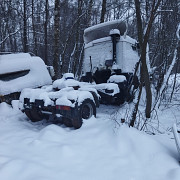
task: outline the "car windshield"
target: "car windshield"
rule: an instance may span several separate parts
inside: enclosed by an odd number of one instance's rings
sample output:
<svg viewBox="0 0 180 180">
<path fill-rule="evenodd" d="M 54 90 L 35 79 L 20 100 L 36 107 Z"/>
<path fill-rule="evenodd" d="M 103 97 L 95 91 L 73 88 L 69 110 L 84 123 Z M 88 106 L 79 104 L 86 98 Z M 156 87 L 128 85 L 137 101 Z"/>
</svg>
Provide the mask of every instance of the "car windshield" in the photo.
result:
<svg viewBox="0 0 180 180">
<path fill-rule="evenodd" d="M 0 74 L 0 80 L 3 81 L 8 81 L 13 80 L 26 75 L 28 74 L 30 70 L 20 70 L 22 71 L 18 71 L 4 74 Z"/>
</svg>

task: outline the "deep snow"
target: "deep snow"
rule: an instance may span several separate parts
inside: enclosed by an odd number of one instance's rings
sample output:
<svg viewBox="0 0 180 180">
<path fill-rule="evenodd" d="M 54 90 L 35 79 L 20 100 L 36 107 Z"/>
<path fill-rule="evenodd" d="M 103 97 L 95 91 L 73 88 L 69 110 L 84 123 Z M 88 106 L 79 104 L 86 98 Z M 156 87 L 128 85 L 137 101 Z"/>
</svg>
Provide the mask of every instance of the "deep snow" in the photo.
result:
<svg viewBox="0 0 180 180">
<path fill-rule="evenodd" d="M 167 131 L 163 134 L 155 135 L 148 135 L 133 128 L 128 128 L 125 124 L 118 127 L 112 119 L 113 115 L 118 111 L 119 107 L 101 105 L 97 112 L 97 116 L 85 121 L 81 129 L 75 130 L 72 128 L 68 128 L 61 124 L 54 124 L 43 121 L 35 123 L 30 122 L 26 116 L 18 110 L 16 101 L 13 101 L 13 108 L 4 103 L 0 103 L 0 179 L 5 180 L 63 180 L 117 180 L 121 179 L 126 180 L 180 180 L 180 175 L 179 158 L 172 133 Z M 162 116 L 158 116 L 161 123 L 165 117 L 166 126 L 161 126 L 165 129 L 171 125 L 168 116 L 174 121 L 172 109 L 162 111 Z M 179 118 L 179 113 L 174 109 L 176 118 Z"/>
</svg>

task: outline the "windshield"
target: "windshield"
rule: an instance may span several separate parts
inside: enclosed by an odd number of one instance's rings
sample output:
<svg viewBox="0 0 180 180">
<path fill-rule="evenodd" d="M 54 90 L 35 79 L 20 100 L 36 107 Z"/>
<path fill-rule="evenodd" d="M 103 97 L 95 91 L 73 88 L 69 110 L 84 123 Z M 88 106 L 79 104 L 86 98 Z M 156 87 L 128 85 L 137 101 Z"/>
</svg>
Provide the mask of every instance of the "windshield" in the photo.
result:
<svg viewBox="0 0 180 180">
<path fill-rule="evenodd" d="M 26 75 L 28 74 L 30 70 L 20 70 L 22 71 L 18 71 L 4 74 L 0 74 L 0 80 L 3 81 L 8 81 L 13 80 Z"/>
</svg>

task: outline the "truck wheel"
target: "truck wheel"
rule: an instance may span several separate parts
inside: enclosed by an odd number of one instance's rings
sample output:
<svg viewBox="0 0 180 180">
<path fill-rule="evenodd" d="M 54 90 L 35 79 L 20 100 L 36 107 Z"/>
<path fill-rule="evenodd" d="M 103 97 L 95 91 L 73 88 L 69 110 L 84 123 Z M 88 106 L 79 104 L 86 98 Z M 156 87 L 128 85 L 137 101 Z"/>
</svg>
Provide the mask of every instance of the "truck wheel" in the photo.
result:
<svg viewBox="0 0 180 180">
<path fill-rule="evenodd" d="M 65 126 L 69 127 L 73 127 L 72 122 L 72 120 L 68 118 L 64 117 L 62 117 L 62 120 Z"/>
<path fill-rule="evenodd" d="M 90 119 L 88 118 L 92 117 L 92 115 L 96 116 L 96 107 L 94 103 L 91 99 L 87 99 L 85 100 L 84 100 L 80 106 L 79 111 L 79 115 L 78 117 L 73 119 L 72 123 L 74 128 L 77 129 L 81 127 L 83 122 L 83 119 Z"/>
<path fill-rule="evenodd" d="M 35 110 L 25 110 L 25 113 L 32 122 L 35 122 L 43 120 L 44 118 L 43 114 L 39 111 Z"/>
<path fill-rule="evenodd" d="M 33 116 L 33 120 L 31 121 L 35 122 L 43 120 L 44 118 L 43 114 L 39 111 L 35 110 L 32 110 L 31 113 L 32 118 Z"/>
<path fill-rule="evenodd" d="M 25 110 L 25 113 L 26 115 L 30 120 L 33 119 L 31 115 L 30 110 Z"/>
</svg>

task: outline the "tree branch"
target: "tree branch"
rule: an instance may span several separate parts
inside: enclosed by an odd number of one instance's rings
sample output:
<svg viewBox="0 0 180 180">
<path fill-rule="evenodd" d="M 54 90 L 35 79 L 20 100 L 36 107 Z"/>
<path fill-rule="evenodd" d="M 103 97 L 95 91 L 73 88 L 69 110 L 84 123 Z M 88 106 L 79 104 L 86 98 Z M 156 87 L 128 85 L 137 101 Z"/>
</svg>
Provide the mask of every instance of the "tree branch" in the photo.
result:
<svg viewBox="0 0 180 180">
<path fill-rule="evenodd" d="M 19 29 L 15 31 L 16 32 L 11 33 L 3 39 L 0 43 L 1 46 L 10 36 L 14 35 L 20 31 L 22 29 Z"/>
</svg>

